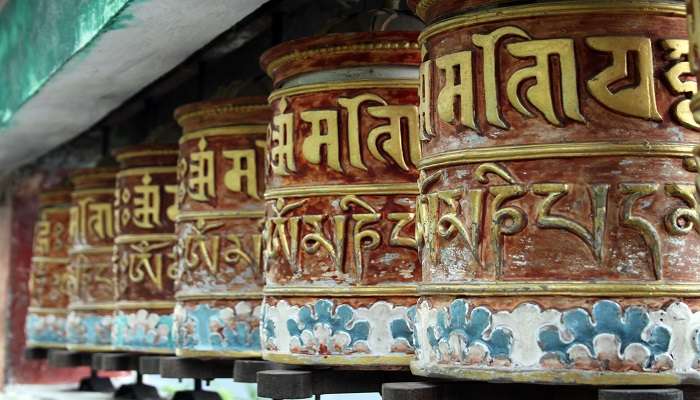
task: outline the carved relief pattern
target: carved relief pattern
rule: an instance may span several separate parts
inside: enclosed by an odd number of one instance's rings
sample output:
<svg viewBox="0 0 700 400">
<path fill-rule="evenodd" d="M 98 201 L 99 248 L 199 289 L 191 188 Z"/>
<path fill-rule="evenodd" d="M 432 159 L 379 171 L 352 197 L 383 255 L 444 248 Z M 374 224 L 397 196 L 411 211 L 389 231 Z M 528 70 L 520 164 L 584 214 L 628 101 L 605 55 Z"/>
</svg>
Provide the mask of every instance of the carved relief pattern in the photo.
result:
<svg viewBox="0 0 700 400">
<path fill-rule="evenodd" d="M 116 188 L 114 194 L 114 221 L 116 234 L 112 260 L 115 275 L 115 296 L 116 310 L 113 322 L 112 341 L 116 350 L 166 353 L 173 351 L 171 310 L 174 305 L 174 282 L 177 277 L 175 222 L 178 212 L 176 201 L 177 183 L 177 148 L 173 146 L 143 146 L 122 150 L 115 155 L 122 166 L 116 177 Z"/>
<path fill-rule="evenodd" d="M 683 22 L 656 24 L 653 16 L 640 14 L 626 17 L 623 25 L 615 15 L 600 17 L 606 33 L 570 29 L 582 15 L 575 14 L 542 22 L 534 18 L 521 20 L 516 24 L 500 21 L 475 27 L 465 27 L 429 37 L 426 42 L 427 59 L 421 67 L 421 100 L 420 109 L 421 133 L 428 141 L 423 145 L 426 159 L 445 151 L 502 145 L 611 140 L 637 140 L 642 137 L 650 140 L 669 141 L 698 140 L 699 135 L 689 130 L 681 140 L 671 128 L 678 125 L 694 130 L 700 129 L 690 113 L 690 99 L 697 91 L 696 81 L 690 78 L 689 47 Z M 635 34 L 627 29 L 642 17 L 652 33 Z M 447 36 L 451 38 L 464 37 L 464 44 L 442 39 Z M 568 26 L 567 35 L 559 35 L 559 26 Z M 556 66 L 551 63 L 552 59 L 558 59 Z M 628 85 L 620 84 L 627 81 L 634 82 Z"/>
<path fill-rule="evenodd" d="M 405 365 L 413 352 L 412 331 L 406 321 L 409 306 L 415 303 L 415 285 L 421 274 L 415 237 L 415 205 L 417 169 L 421 154 L 418 108 L 417 81 L 409 79 L 381 80 L 369 76 L 353 81 L 292 85 L 273 91 L 270 98 L 273 115 L 267 139 L 269 161 L 266 173 L 266 215 L 263 239 L 266 305 L 263 311 L 262 342 L 264 355 L 276 360 L 330 364 L 348 364 Z M 417 69 L 418 49 L 414 43 L 417 32 L 373 32 L 371 37 L 361 33 L 312 38 L 272 48 L 262 59 L 274 79 L 338 68 L 342 65 L 379 65 L 388 70 L 400 65 Z M 393 44 L 384 53 L 374 51 L 373 46 L 382 40 Z M 287 54 L 309 53 L 310 60 L 290 59 Z M 342 55 L 325 55 L 328 49 L 351 49 Z M 385 286 L 394 286 L 397 297 L 381 292 Z M 349 303 L 340 293 L 359 300 Z"/>
<path fill-rule="evenodd" d="M 41 198 L 41 206 L 38 219 L 35 223 L 32 260 L 29 281 L 29 308 L 25 325 L 25 332 L 29 346 L 44 347 L 60 347 L 66 344 L 65 329 L 66 316 L 63 310 L 68 306 L 70 289 L 70 275 L 68 269 L 68 240 L 69 212 L 68 203 L 70 199 L 68 190 L 67 191 L 46 192 Z"/>
<path fill-rule="evenodd" d="M 174 313 L 174 328 L 176 347 L 180 351 L 210 352 L 214 351 L 223 355 L 241 353 L 249 355 L 260 352 L 260 334 L 259 329 L 261 309 L 260 302 L 255 300 L 227 302 L 223 305 L 212 305 L 208 303 L 190 304 L 178 304 Z M 223 302 L 218 300 L 217 304 Z"/>
<path fill-rule="evenodd" d="M 262 267 L 262 242 L 265 145 L 266 124 L 270 118 L 270 111 L 264 98 L 239 98 L 186 105 L 176 111 L 176 117 L 183 129 L 180 145 L 178 202 L 181 213 L 177 221 L 178 276 L 176 289 L 177 305 L 175 311 L 175 341 L 178 354 L 196 355 L 211 352 L 230 357 L 252 357 L 260 352 L 258 321 L 263 280 Z"/>
<path fill-rule="evenodd" d="M 66 329 L 69 349 L 78 351 L 82 349 L 109 348 L 111 339 L 112 311 L 104 311 L 105 306 L 114 302 L 115 288 L 115 279 L 112 261 L 113 245 L 115 236 L 114 211 L 114 191 L 116 169 L 100 168 L 76 171 L 72 176 L 73 187 L 69 229 L 71 248 L 69 254 L 70 287 L 71 297 Z"/>
<path fill-rule="evenodd" d="M 355 307 L 340 300 L 321 299 L 311 303 L 297 305 L 284 300 L 273 303 L 268 300 L 263 307 L 261 334 L 264 352 L 268 354 L 335 355 L 357 356 L 368 355 L 382 356 L 412 354 L 414 350 L 413 343 L 413 319 L 415 307 L 399 306 L 387 301 L 370 301 L 366 307 Z"/>
<path fill-rule="evenodd" d="M 381 276 L 387 274 L 395 276 L 397 282 L 413 282 L 417 276 L 417 263 L 413 260 L 415 252 L 413 201 L 402 196 L 365 196 L 347 195 L 298 200 L 281 198 L 268 203 L 268 213 L 264 233 L 264 250 L 267 271 L 272 271 L 267 282 L 277 284 L 298 281 L 306 281 L 311 279 L 364 284 L 381 283 Z M 315 210 L 327 210 L 325 214 L 314 213 Z"/>
<path fill-rule="evenodd" d="M 421 180 L 423 191 L 418 200 L 419 239 L 424 264 L 434 266 L 428 283 L 464 280 L 497 280 L 514 279 L 533 280 L 572 279 L 586 279 L 603 277 L 631 280 L 681 280 L 694 278 L 697 274 L 693 249 L 699 245 L 698 194 L 693 182 L 694 174 L 683 169 L 692 159 L 617 158 L 611 157 L 581 162 L 575 159 L 567 162 L 572 166 L 552 174 L 560 160 L 540 160 L 516 162 L 488 162 L 423 174 Z"/>
<path fill-rule="evenodd" d="M 35 346 L 39 347 L 48 346 L 58 346 L 65 345 L 67 341 L 66 336 L 66 319 L 65 315 L 53 314 L 43 314 L 31 312 L 27 314 L 25 326 L 25 332 L 28 346 Z"/>
<path fill-rule="evenodd" d="M 700 142 L 700 128 L 690 112 L 698 84 L 691 75 L 692 46 L 688 43 L 682 4 L 659 3 L 649 8 L 633 2 L 535 2 L 475 10 L 479 2 L 411 1 L 432 24 L 421 35 L 424 61 L 420 69 L 419 127 L 423 141 L 416 215 L 417 244 L 425 271 L 416 320 L 417 359 L 411 369 L 419 375 L 486 380 L 507 380 L 549 383 L 629 384 L 666 380 L 697 379 L 697 299 L 683 288 L 700 280 L 700 224 L 693 148 Z M 649 285 L 649 293 L 635 292 L 637 285 Z"/>
<path fill-rule="evenodd" d="M 105 314 L 100 314 L 92 312 L 81 311 L 79 312 L 73 311 L 68 316 L 66 323 L 66 335 L 68 345 L 77 345 L 91 347 L 106 346 L 111 346 L 112 326 L 114 318 L 112 312 Z"/>
<path fill-rule="evenodd" d="M 116 243 L 114 253 L 114 259 L 117 276 L 116 284 L 117 288 L 117 297 L 119 301 L 164 300 L 172 296 L 174 281 L 177 277 L 177 259 L 174 247 L 175 239 L 164 238 L 159 240 L 147 240 L 136 238 L 134 241 Z"/>
<path fill-rule="evenodd" d="M 417 364 L 429 371 L 433 363 L 475 368 L 503 367 L 515 372 L 541 369 L 555 371 L 574 370 L 587 371 L 640 372 L 659 372 L 672 371 L 683 374 L 697 375 L 700 366 L 698 362 L 700 354 L 696 339 L 700 323 L 700 315 L 683 302 L 674 302 L 662 307 L 633 304 L 623 306 L 614 300 L 599 300 L 590 306 L 565 309 L 543 308 L 535 303 L 525 302 L 514 307 L 505 309 L 479 305 L 477 300 L 457 299 L 444 306 L 432 306 L 430 299 L 420 302 L 416 316 L 417 338 Z"/>
<path fill-rule="evenodd" d="M 156 352 L 171 352 L 174 347 L 174 343 L 172 335 L 173 319 L 170 309 L 162 313 L 142 309 L 130 311 L 118 311 L 114 317 L 112 333 L 112 344 L 117 348 L 129 351 Z"/>
</svg>

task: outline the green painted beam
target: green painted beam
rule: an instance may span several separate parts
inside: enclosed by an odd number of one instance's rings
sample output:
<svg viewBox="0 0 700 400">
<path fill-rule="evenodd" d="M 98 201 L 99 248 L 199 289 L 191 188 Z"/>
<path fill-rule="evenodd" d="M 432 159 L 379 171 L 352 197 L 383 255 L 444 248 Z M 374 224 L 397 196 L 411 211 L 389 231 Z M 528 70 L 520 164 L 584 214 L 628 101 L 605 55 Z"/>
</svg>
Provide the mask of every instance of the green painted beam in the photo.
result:
<svg viewBox="0 0 700 400">
<path fill-rule="evenodd" d="M 0 11 L 0 128 L 7 126 L 16 112 L 69 60 L 84 49 L 104 31 L 121 27 L 128 17 L 123 12 L 132 0 L 9 0 Z"/>
</svg>

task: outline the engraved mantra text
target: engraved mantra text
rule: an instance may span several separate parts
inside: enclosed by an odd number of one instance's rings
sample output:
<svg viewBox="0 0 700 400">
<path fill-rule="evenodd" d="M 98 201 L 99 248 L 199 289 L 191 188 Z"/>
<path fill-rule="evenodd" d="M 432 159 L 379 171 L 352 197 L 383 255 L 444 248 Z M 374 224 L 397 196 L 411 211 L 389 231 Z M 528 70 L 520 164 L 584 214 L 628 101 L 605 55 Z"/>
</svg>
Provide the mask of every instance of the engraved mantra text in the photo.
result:
<svg viewBox="0 0 700 400">
<path fill-rule="evenodd" d="M 164 221 L 161 220 L 161 210 L 166 204 L 170 204 L 166 210 L 167 219 L 175 221 L 178 212 L 175 201 L 166 201 L 163 198 L 163 192 L 173 197 L 174 200 L 177 189 L 177 185 L 161 185 L 153 183 L 153 179 L 149 173 L 145 173 L 140 180 L 140 184 L 134 185 L 131 189 L 127 187 L 117 188 L 115 192 L 115 226 L 117 233 L 121 233 L 124 228 L 130 223 L 137 227 L 142 229 L 155 230 L 163 225 Z M 131 204 L 131 208 L 127 207 Z"/>
<path fill-rule="evenodd" d="M 181 183 L 180 192 L 181 201 L 187 196 L 192 200 L 199 202 L 206 202 L 215 197 L 217 191 L 216 166 L 216 158 L 223 157 L 230 165 L 224 175 L 223 180 L 224 185 L 229 192 L 244 193 L 255 199 L 261 199 L 258 190 L 256 149 L 230 149 L 217 152 L 208 148 L 208 141 L 204 138 L 200 138 L 197 144 L 198 151 L 192 152 L 189 156 L 181 159 L 178 170 L 179 178 Z M 256 141 L 255 145 L 262 148 L 266 147 L 264 141 Z"/>
<path fill-rule="evenodd" d="M 214 232 L 222 227 L 225 223 L 200 219 L 191 228 L 191 233 L 178 241 L 178 250 L 181 254 L 181 260 L 189 271 L 204 267 L 214 274 L 218 273 L 221 260 L 228 265 L 243 265 L 252 269 L 256 276 L 260 275 L 259 267 L 262 248 L 261 234 L 245 235 L 251 238 L 253 245 L 251 251 L 246 251 L 243 245 L 244 235 L 229 233 L 218 234 Z M 245 221 L 249 223 L 257 224 L 257 221 Z"/>
<path fill-rule="evenodd" d="M 163 274 L 165 268 L 165 273 L 170 280 L 175 280 L 177 277 L 177 259 L 173 241 L 157 241 L 151 242 L 144 240 L 137 243 L 131 243 L 122 245 L 115 250 L 115 254 L 117 266 L 121 275 L 125 274 L 129 282 L 138 283 L 144 282 L 147 277 L 155 286 L 159 290 L 163 290 Z"/>
<path fill-rule="evenodd" d="M 337 98 L 339 109 L 309 110 L 300 113 L 301 121 L 296 120 L 294 112 L 286 112 L 287 100 L 283 97 L 277 105 L 278 112 L 273 118 L 270 128 L 270 160 L 273 173 L 279 175 L 287 175 L 298 170 L 293 146 L 301 144 L 301 154 L 308 163 L 317 165 L 324 164 L 332 170 L 343 173 L 345 169 L 341 160 L 341 132 L 338 121 L 342 114 L 347 114 L 345 129 L 347 136 L 349 164 L 352 168 L 367 170 L 363 154 L 362 138 L 364 132 L 360 132 L 364 116 L 360 107 L 367 104 L 366 111 L 371 118 L 385 123 L 372 129 L 367 133 L 366 148 L 374 159 L 384 163 L 392 163 L 406 171 L 410 170 L 409 163 L 415 166 L 420 158 L 420 147 L 418 129 L 417 107 L 413 105 L 389 105 L 387 101 L 376 94 L 365 93 L 351 98 Z M 309 127 L 309 132 L 303 132 L 303 140 L 295 139 L 296 127 L 302 122 Z"/>
<path fill-rule="evenodd" d="M 417 235 L 424 253 L 433 264 L 437 263 L 439 255 L 436 245 L 436 240 L 464 240 L 475 263 L 482 264 L 484 259 L 481 249 L 484 240 L 490 240 L 491 248 L 494 252 L 496 276 L 502 277 L 504 236 L 518 235 L 528 224 L 528 216 L 524 210 L 511 202 L 529 195 L 541 198 L 536 205 L 535 225 L 542 229 L 560 229 L 578 237 L 586 245 L 595 261 L 601 264 L 605 256 L 604 241 L 608 216 L 608 193 L 612 189 L 610 184 L 589 184 L 587 188 L 592 216 L 590 223 L 578 222 L 559 214 L 554 209 L 558 201 L 568 195 L 574 185 L 570 183 L 541 183 L 521 184 L 510 171 L 495 163 L 485 163 L 476 168 L 474 177 L 481 183 L 486 184 L 490 182 L 489 174 L 506 183 L 487 187 L 447 189 L 420 195 L 417 206 Z M 700 206 L 695 185 L 691 183 L 635 183 L 619 183 L 616 189 L 621 195 L 619 221 L 620 226 L 634 230 L 641 236 L 650 250 L 655 279 L 663 280 L 662 249 L 662 238 L 656 227 L 657 223 L 634 213 L 640 202 L 659 192 L 682 201 L 687 207 L 670 209 L 663 219 L 663 224 L 669 235 L 682 236 L 695 231 L 700 233 Z M 441 178 L 441 171 L 427 176 L 423 173 L 421 181 L 424 188 L 431 186 Z M 490 221 L 484 218 L 487 208 Z"/>
<path fill-rule="evenodd" d="M 507 25 L 488 34 L 472 34 L 472 43 L 477 50 L 468 50 L 446 55 L 424 62 L 420 70 L 420 90 L 419 123 L 422 134 L 428 138 L 435 135 L 430 117 L 435 107 L 438 120 L 445 123 L 464 126 L 475 131 L 481 131 L 477 114 L 477 104 L 484 104 L 484 118 L 489 125 L 508 130 L 510 125 L 503 119 L 499 91 L 502 85 L 499 67 L 499 45 L 506 39 L 515 39 L 504 45 L 507 55 L 513 58 L 532 60 L 532 64 L 514 71 L 504 82 L 507 100 L 516 111 L 527 117 L 533 117 L 532 108 L 536 109 L 552 125 L 562 126 L 567 119 L 579 122 L 586 122 L 579 105 L 579 85 L 575 39 L 565 38 L 537 40 L 520 28 Z M 653 42 L 648 38 L 632 36 L 587 37 L 584 44 L 594 51 L 609 55 L 611 63 L 586 81 L 586 87 L 593 98 L 607 108 L 624 115 L 654 121 L 663 121 L 658 110 L 655 91 Z M 664 72 L 664 77 L 673 94 L 687 96 L 674 105 L 672 113 L 682 125 L 691 128 L 700 128 L 690 113 L 690 96 L 697 92 L 697 83 L 685 77 L 691 73 L 688 57 L 688 40 L 661 40 L 661 45 L 666 51 L 665 58 L 674 64 Z M 479 75 L 475 73 L 477 56 L 481 61 L 482 76 L 481 89 L 477 91 L 476 80 Z M 435 71 L 442 82 L 435 98 L 431 98 Z M 619 89 L 620 83 L 634 81 L 634 85 L 628 84 Z M 559 61 L 556 68 L 551 61 L 555 58 Z M 476 94 L 484 98 L 477 101 Z M 558 67 L 558 74 L 551 73 Z M 635 62 L 628 63 L 630 56 Z M 557 75 L 560 81 L 553 82 Z"/>
<path fill-rule="evenodd" d="M 296 275 L 301 273 L 297 261 L 300 249 L 308 254 L 315 254 L 319 252 L 326 252 L 332 260 L 337 274 L 348 273 L 343 269 L 346 253 L 346 247 L 350 247 L 353 261 L 355 278 L 359 280 L 363 278 L 363 252 L 378 249 L 384 240 L 377 228 L 389 221 L 392 225 L 388 246 L 417 249 L 414 235 L 406 236 L 406 228 L 414 223 L 415 214 L 407 212 L 389 213 L 385 216 L 366 201 L 355 195 L 346 195 L 339 200 L 340 209 L 351 213 L 340 215 L 313 215 L 289 216 L 293 211 L 303 206 L 306 200 L 295 201 L 288 203 L 283 199 L 276 200 L 272 207 L 272 214 L 266 219 L 263 238 L 265 243 L 265 260 L 283 256 L 293 268 Z M 328 221 L 329 229 L 333 234 L 330 238 L 325 234 Z M 349 246 L 345 243 L 348 229 L 350 231 Z"/>
</svg>

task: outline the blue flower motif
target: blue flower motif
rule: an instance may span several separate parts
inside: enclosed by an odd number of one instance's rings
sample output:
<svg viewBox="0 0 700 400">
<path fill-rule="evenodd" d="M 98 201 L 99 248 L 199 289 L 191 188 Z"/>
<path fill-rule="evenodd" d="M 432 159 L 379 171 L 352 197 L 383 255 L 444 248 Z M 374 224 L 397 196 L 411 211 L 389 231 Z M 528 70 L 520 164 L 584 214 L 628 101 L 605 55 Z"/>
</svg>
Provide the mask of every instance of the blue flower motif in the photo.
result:
<svg viewBox="0 0 700 400">
<path fill-rule="evenodd" d="M 67 344 L 65 328 L 65 319 L 51 315 L 40 316 L 33 314 L 28 314 L 25 326 L 26 334 L 28 340 L 36 342 L 62 344 Z"/>
<path fill-rule="evenodd" d="M 339 334 L 345 334 L 349 337 L 350 341 L 347 345 L 351 347 L 358 342 L 367 340 L 369 335 L 369 323 L 366 321 L 354 321 L 354 311 L 352 307 L 346 304 L 338 306 L 333 313 L 333 302 L 329 300 L 323 299 L 317 301 L 313 307 L 306 305 L 300 308 L 298 322 L 290 318 L 287 322 L 287 327 L 289 332 L 292 337 L 298 337 L 302 342 L 302 333 L 307 332 L 313 336 L 317 328 L 324 328 L 328 329 L 331 336 Z M 325 353 L 329 350 L 324 348 L 328 344 L 322 343 L 320 348 L 316 350 Z"/>
<path fill-rule="evenodd" d="M 562 340 L 558 327 L 552 325 L 541 328 L 539 338 L 540 348 L 545 352 L 557 354 L 560 359 L 568 363 L 572 362 L 568 355 L 569 349 L 575 345 L 584 345 L 595 357 L 594 339 L 601 334 L 611 334 L 620 340 L 622 354 L 630 344 L 639 344 L 648 349 L 654 357 L 668 351 L 671 335 L 667 328 L 660 326 L 653 327 L 648 340 L 642 339 L 642 333 L 649 324 L 650 320 L 647 310 L 639 306 L 628 307 L 623 314 L 620 305 L 615 302 L 607 300 L 601 300 L 594 305 L 592 311 L 592 318 L 586 310 L 579 308 L 564 312 L 562 319 L 563 324 L 573 338 L 569 343 Z M 646 368 L 651 364 L 651 358 L 647 363 Z"/>
<path fill-rule="evenodd" d="M 494 358 L 509 358 L 512 351 L 513 338 L 509 330 L 499 328 L 492 331 L 489 338 L 487 338 L 491 325 L 492 315 L 491 311 L 484 307 L 477 307 L 468 314 L 468 303 L 463 299 L 457 299 L 450 304 L 449 309 L 442 309 L 437 314 L 437 327 L 429 327 L 427 333 L 430 346 L 438 350 L 438 343 L 448 343 L 451 336 L 457 335 L 464 344 L 464 348 L 450 350 L 463 353 L 474 344 L 481 344 L 487 349 L 490 356 Z"/>
<path fill-rule="evenodd" d="M 233 330 L 230 326 L 226 326 L 223 331 L 225 342 L 220 344 L 220 346 L 230 350 L 245 351 L 258 351 L 260 348 L 260 336 L 258 328 L 251 328 L 250 324 L 243 322 L 237 322 Z"/>
<path fill-rule="evenodd" d="M 405 340 L 411 347 L 415 347 L 415 342 L 414 336 L 416 312 L 416 306 L 412 306 L 407 310 L 407 319 L 396 319 L 391 321 L 390 326 L 392 334 L 392 338 L 395 340 Z"/>
</svg>

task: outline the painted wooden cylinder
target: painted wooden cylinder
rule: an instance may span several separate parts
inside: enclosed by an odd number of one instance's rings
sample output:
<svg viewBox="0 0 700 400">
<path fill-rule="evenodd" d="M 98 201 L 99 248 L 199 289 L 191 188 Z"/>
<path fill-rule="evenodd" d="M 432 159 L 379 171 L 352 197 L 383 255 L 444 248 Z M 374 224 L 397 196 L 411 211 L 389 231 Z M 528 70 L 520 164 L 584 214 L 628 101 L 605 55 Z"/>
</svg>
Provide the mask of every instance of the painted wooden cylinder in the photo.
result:
<svg viewBox="0 0 700 400">
<path fill-rule="evenodd" d="M 646 1 L 583 1 L 537 2 L 507 6 L 497 1 L 413 1 L 414 8 L 431 24 L 419 37 L 426 54 L 421 69 L 420 129 L 424 137 L 418 205 L 418 239 L 424 273 L 415 324 L 418 352 L 411 369 L 419 375 L 482 380 L 621 385 L 697 382 L 700 377 L 700 225 L 697 190 L 694 183 L 697 167 L 692 151 L 700 136 L 688 106 L 697 84 L 689 75 L 687 30 L 682 2 Z"/>
<path fill-rule="evenodd" d="M 407 365 L 414 353 L 411 318 L 416 302 L 416 282 L 422 274 L 415 243 L 414 222 L 417 172 L 416 165 L 420 156 L 417 116 L 417 68 L 420 57 L 416 42 L 417 32 L 338 34 L 298 40 L 277 46 L 263 55 L 261 63 L 275 82 L 276 89 L 270 96 L 273 116 L 268 137 L 268 164 L 265 196 L 266 214 L 263 249 L 266 276 L 262 334 L 263 358 L 290 363 L 366 366 L 370 367 Z"/>
<path fill-rule="evenodd" d="M 68 266 L 70 203 L 70 188 L 62 188 L 45 192 L 39 199 L 40 205 L 39 216 L 34 228 L 33 248 L 29 286 L 29 306 L 25 329 L 27 347 L 40 348 L 66 348 L 66 336 L 65 332 L 69 298 L 69 277 Z"/>
<path fill-rule="evenodd" d="M 113 324 L 112 344 L 116 350 L 149 353 L 174 353 L 172 334 L 174 299 L 174 283 L 177 273 L 177 259 L 175 251 L 176 238 L 175 233 L 177 178 L 176 169 L 178 153 L 177 145 L 140 145 L 116 151 L 115 156 L 120 165 L 120 170 L 116 177 L 114 207 L 114 219 L 116 231 L 113 260 L 115 273 L 116 309 Z"/>
<path fill-rule="evenodd" d="M 109 351 L 112 347 L 111 342 L 114 307 L 114 274 L 112 259 L 115 232 L 114 225 L 114 201 L 116 168 L 92 168 L 79 170 L 72 174 L 71 179 L 74 189 L 71 194 L 70 223 L 69 232 L 70 238 L 69 263 L 71 295 L 66 330 L 68 349 L 72 351 Z"/>
<path fill-rule="evenodd" d="M 688 59 L 691 69 L 697 77 L 700 76 L 700 0 L 687 0 L 687 13 L 689 37 L 689 50 Z M 690 88 L 694 90 L 694 95 L 690 105 L 690 108 L 696 121 L 700 121 L 700 96 L 697 95 L 697 87 L 694 86 Z"/>
<path fill-rule="evenodd" d="M 175 110 L 175 118 L 184 130 L 180 141 L 178 215 L 176 226 L 178 241 L 179 270 L 176 285 L 177 305 L 175 311 L 176 354 L 182 356 L 208 356 L 241 358 L 260 357 L 260 315 L 262 299 L 262 282 L 261 241 L 264 213 L 263 188 L 264 182 L 265 138 L 271 111 L 265 98 L 240 98 L 233 100 L 216 100 L 186 105 Z"/>
</svg>

